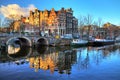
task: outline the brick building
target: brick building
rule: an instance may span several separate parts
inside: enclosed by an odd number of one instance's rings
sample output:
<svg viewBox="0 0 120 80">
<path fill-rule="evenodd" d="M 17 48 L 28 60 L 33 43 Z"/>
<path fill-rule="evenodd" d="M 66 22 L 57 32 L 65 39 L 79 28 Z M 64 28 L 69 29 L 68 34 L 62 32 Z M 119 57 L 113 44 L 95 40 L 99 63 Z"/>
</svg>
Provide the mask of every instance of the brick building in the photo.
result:
<svg viewBox="0 0 120 80">
<path fill-rule="evenodd" d="M 27 21 L 31 26 L 31 27 L 35 28 L 33 27 L 38 27 L 40 31 L 48 32 L 49 36 L 51 34 L 60 34 L 58 35 L 70 34 L 77 33 L 78 31 L 78 19 L 73 16 L 73 10 L 71 8 L 67 9 L 61 8 L 60 10 L 56 11 L 55 11 L 53 7 L 51 10 L 46 10 L 46 9 L 43 11 L 36 9 L 34 10 L 36 11 L 30 11 L 30 13 L 29 18 L 28 16 L 29 22 L 27 19 Z"/>
</svg>

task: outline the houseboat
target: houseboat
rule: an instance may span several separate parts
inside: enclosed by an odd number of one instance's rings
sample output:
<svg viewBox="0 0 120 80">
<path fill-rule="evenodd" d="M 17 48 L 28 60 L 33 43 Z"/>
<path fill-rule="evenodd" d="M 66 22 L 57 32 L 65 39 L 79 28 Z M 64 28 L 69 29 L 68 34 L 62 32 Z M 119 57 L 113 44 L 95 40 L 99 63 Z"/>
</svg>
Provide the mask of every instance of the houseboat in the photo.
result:
<svg viewBox="0 0 120 80">
<path fill-rule="evenodd" d="M 90 46 L 99 46 L 110 45 L 115 43 L 115 40 L 103 39 L 95 39 L 88 42 L 89 47 Z"/>
<path fill-rule="evenodd" d="M 87 40 L 77 39 L 73 39 L 71 43 L 71 46 L 74 47 L 78 47 L 87 46 L 88 41 Z"/>
</svg>

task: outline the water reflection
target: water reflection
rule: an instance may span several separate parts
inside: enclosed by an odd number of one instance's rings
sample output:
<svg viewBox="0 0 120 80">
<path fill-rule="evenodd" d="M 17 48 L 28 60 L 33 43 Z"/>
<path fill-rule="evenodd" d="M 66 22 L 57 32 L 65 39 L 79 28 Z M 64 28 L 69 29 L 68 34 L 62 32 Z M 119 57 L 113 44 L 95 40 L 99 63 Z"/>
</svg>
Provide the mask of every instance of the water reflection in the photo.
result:
<svg viewBox="0 0 120 80">
<path fill-rule="evenodd" d="M 35 57 L 31 57 L 26 60 L 28 60 L 30 64 L 30 68 L 35 68 L 36 73 L 39 69 L 47 70 L 50 70 L 51 73 L 54 73 L 54 71 L 58 71 L 60 74 L 65 73 L 70 74 L 71 66 L 75 61 L 76 63 L 76 54 L 74 54 L 72 50 L 65 50 L 65 52 L 63 48 L 58 48 L 52 47 L 48 49 L 48 47 L 44 47 L 45 50 L 42 50 L 43 51 L 45 52 L 41 52 L 41 49 L 40 51 L 41 48 L 37 49 L 39 55 Z M 60 50 L 62 51 L 59 51 Z"/>
<path fill-rule="evenodd" d="M 12 39 L 14 40 L 11 40 L 7 47 L 9 48 L 7 48 L 8 54 L 14 54 L 20 51 L 21 45 L 20 40 L 16 39 Z"/>
<path fill-rule="evenodd" d="M 114 55 L 118 55 L 116 56 L 120 57 L 120 45 L 108 45 L 110 46 L 96 47 L 83 47 L 75 49 L 68 47 L 44 47 L 40 47 L 35 49 L 27 48 L 21 48 L 20 51 L 15 54 L 8 54 L 11 59 L 12 56 L 12 60 L 15 59 L 15 63 L 18 64 L 19 62 L 26 63 L 24 62 L 29 62 L 29 66 L 32 70 L 32 67 L 37 73 L 40 70 L 49 70 L 52 75 L 54 72 L 58 72 L 60 74 L 71 74 L 72 72 L 73 67 L 78 70 L 80 71 L 81 70 L 88 69 L 94 67 L 96 65 L 100 65 L 103 61 L 104 59 L 108 59 L 108 58 L 113 56 Z M 29 57 L 28 55 L 29 53 Z M 22 61 L 21 59 L 22 57 Z"/>
<path fill-rule="evenodd" d="M 12 59 L 15 60 L 17 59 L 29 57 L 31 55 L 32 49 L 27 47 L 16 47 L 10 46 L 9 45 L 8 52 L 7 56 Z"/>
<path fill-rule="evenodd" d="M 8 45 L 8 54 L 15 54 L 20 51 L 20 45 Z"/>
</svg>

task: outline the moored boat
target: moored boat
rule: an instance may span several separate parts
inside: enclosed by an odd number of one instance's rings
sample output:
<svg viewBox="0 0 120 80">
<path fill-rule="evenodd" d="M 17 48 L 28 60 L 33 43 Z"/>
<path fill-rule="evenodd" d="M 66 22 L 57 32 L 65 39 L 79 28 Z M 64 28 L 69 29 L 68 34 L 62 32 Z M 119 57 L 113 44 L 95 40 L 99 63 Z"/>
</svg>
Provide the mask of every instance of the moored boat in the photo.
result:
<svg viewBox="0 0 120 80">
<path fill-rule="evenodd" d="M 115 43 L 115 40 L 102 39 L 95 39 L 88 42 L 89 47 L 90 46 L 101 46 L 113 44 Z"/>
<path fill-rule="evenodd" d="M 71 43 L 71 46 L 74 47 L 78 47 L 87 46 L 88 41 L 87 40 L 77 39 L 73 39 Z"/>
</svg>

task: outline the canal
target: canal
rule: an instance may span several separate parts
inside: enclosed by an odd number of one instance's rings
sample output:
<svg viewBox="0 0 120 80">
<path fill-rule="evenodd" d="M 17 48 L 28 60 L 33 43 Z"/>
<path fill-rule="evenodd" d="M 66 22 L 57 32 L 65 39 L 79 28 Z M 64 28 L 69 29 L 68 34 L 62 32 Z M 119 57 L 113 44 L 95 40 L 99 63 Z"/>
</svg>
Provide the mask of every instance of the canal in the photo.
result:
<svg viewBox="0 0 120 80">
<path fill-rule="evenodd" d="M 105 46 L 99 47 L 82 47 L 78 48 L 64 47 L 41 47 L 34 49 L 23 47 L 20 49 L 14 49 L 15 51 L 15 53 L 13 53 L 14 51 L 9 52 L 5 51 L 0 51 L 0 80 L 120 80 L 120 44 L 116 44 L 114 45 Z"/>
</svg>

